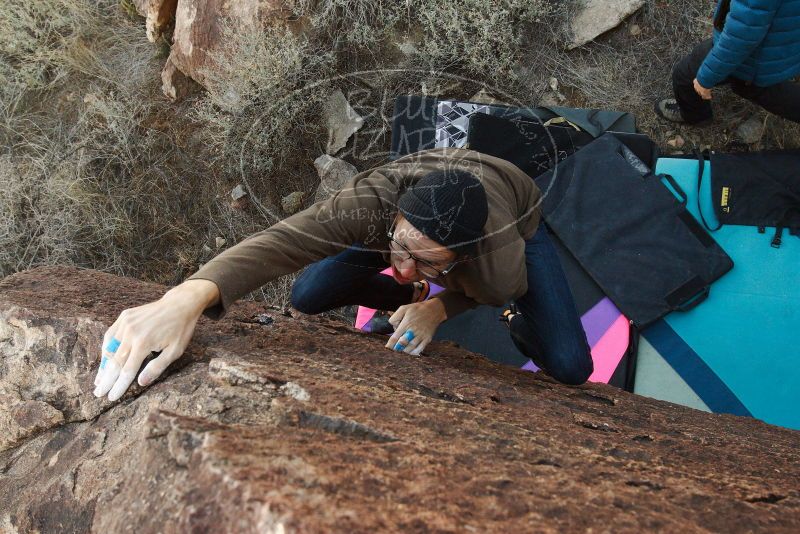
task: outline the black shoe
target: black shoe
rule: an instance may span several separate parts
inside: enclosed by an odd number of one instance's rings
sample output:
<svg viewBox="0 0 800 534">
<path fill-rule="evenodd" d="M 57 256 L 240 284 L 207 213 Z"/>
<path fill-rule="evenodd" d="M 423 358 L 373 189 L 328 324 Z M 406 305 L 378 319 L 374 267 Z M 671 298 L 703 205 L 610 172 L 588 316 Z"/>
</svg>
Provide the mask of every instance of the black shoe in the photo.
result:
<svg viewBox="0 0 800 534">
<path fill-rule="evenodd" d="M 663 99 L 655 103 L 655 111 L 657 115 L 671 122 L 680 123 L 687 123 L 683 117 L 679 106 L 677 103 L 676 99 L 670 98 L 668 99 Z"/>
<path fill-rule="evenodd" d="M 695 122 L 689 122 L 684 119 L 679 106 L 674 98 L 663 99 L 655 103 L 655 111 L 657 115 L 673 123 L 685 124 L 690 126 L 701 127 L 709 125 L 714 120 L 710 118 Z"/>
<path fill-rule="evenodd" d="M 498 319 L 500 321 L 505 323 L 507 327 L 510 327 L 510 323 L 514 316 L 518 315 L 519 313 L 515 303 L 512 302 L 507 309 L 504 310 Z"/>
<path fill-rule="evenodd" d="M 390 334 L 394 333 L 394 326 L 388 321 L 391 315 L 389 312 L 378 310 L 373 316 L 362 328 L 363 331 L 380 334 Z"/>
</svg>

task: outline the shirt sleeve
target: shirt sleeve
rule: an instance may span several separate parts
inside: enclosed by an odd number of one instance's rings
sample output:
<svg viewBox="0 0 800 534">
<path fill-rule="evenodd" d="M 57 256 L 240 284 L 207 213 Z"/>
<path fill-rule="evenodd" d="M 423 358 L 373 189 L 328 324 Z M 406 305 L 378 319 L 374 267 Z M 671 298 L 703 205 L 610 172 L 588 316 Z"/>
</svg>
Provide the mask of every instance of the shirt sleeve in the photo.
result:
<svg viewBox="0 0 800 534">
<path fill-rule="evenodd" d="M 780 3 L 775 0 L 732 0 L 730 10 L 726 18 L 723 29 L 703 63 L 698 71 L 697 80 L 704 88 L 712 88 L 725 80 L 743 63 L 762 42 L 770 29 L 774 17 Z"/>
<path fill-rule="evenodd" d="M 441 300 L 445 308 L 445 312 L 448 320 L 463 312 L 476 307 L 480 304 L 476 301 L 468 297 L 463 293 L 456 290 L 446 289 L 433 297 Z"/>
<path fill-rule="evenodd" d="M 366 248 L 384 238 L 388 220 L 393 214 L 399 186 L 379 171 L 367 171 L 354 177 L 343 189 L 327 200 L 320 202 L 249 237 L 223 252 L 201 267 L 190 279 L 202 279 L 214 282 L 219 289 L 220 297 L 219 303 L 205 310 L 204 314 L 213 319 L 220 319 L 226 314 L 231 304 L 245 295 L 278 277 L 295 272 L 307 265 L 338 253 L 355 243 L 362 243 Z"/>
</svg>

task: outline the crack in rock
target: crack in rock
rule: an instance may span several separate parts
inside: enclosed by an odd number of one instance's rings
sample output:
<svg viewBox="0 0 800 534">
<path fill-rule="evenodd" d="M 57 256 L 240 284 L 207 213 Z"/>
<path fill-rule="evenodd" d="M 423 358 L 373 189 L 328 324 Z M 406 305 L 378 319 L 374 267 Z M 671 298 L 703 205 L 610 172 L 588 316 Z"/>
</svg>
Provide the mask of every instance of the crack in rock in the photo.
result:
<svg viewBox="0 0 800 534">
<path fill-rule="evenodd" d="M 226 359 L 218 358 L 212 358 L 208 365 L 209 375 L 217 381 L 233 386 L 245 386 L 258 391 L 271 390 L 275 390 L 286 385 L 287 381 L 275 377 L 263 375 L 258 373 L 258 367 L 252 364 L 240 361 L 232 362 Z"/>
<path fill-rule="evenodd" d="M 651 489 L 657 491 L 664 489 L 664 486 L 658 483 L 653 482 L 648 480 L 629 480 L 625 482 L 625 484 L 632 487 L 643 487 Z"/>
<path fill-rule="evenodd" d="M 536 460 L 532 463 L 535 465 L 546 466 L 550 466 L 558 468 L 560 468 L 563 466 L 555 460 L 544 458 Z"/>
<path fill-rule="evenodd" d="M 395 437 L 382 433 L 363 424 L 347 419 L 328 416 L 306 411 L 299 411 L 298 425 L 307 428 L 314 428 L 348 437 L 359 438 L 381 443 L 399 441 Z"/>
<path fill-rule="evenodd" d="M 474 405 L 474 403 L 458 393 L 452 394 L 445 391 L 437 391 L 422 384 L 417 384 L 412 386 L 417 392 L 426 397 L 437 399 L 455 403 L 462 403 L 470 405 Z"/>
<path fill-rule="evenodd" d="M 575 422 L 580 425 L 584 427 L 592 430 L 596 430 L 604 432 L 619 432 L 619 430 L 613 426 L 607 423 L 603 422 L 599 422 L 599 423 L 575 417 Z"/>
<path fill-rule="evenodd" d="M 616 398 L 592 391 L 582 390 L 581 393 L 583 398 L 589 400 L 598 404 L 610 406 L 616 406 L 620 402 Z"/>
<path fill-rule="evenodd" d="M 746 502 L 753 503 L 767 503 L 772 504 L 777 503 L 787 498 L 785 495 L 783 495 L 772 493 L 768 493 L 767 495 L 757 496 L 752 496 L 745 499 Z"/>
</svg>

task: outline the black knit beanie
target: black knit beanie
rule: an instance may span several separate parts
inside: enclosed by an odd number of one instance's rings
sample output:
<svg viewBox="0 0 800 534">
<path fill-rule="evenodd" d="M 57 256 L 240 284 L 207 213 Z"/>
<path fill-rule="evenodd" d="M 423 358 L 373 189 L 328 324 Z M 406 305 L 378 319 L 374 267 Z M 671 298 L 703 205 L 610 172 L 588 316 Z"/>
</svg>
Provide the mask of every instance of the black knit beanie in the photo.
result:
<svg viewBox="0 0 800 534">
<path fill-rule="evenodd" d="M 399 211 L 415 228 L 434 241 L 460 254 L 473 252 L 479 239 L 483 236 L 483 229 L 488 217 L 488 205 L 484 188 L 479 179 L 473 174 L 467 171 L 451 169 L 428 173 L 401 195 L 398 201 Z"/>
</svg>

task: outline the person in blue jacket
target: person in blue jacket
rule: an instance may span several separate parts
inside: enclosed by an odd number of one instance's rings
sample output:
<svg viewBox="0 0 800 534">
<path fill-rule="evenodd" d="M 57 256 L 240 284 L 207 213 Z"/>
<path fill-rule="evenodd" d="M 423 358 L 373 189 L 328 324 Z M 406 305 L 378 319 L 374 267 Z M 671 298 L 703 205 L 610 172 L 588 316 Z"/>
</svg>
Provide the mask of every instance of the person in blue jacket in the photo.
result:
<svg viewBox="0 0 800 534">
<path fill-rule="evenodd" d="M 720 0 L 715 11 L 713 38 L 700 43 L 673 68 L 674 99 L 664 99 L 656 103 L 656 112 L 666 120 L 696 125 L 707 123 L 712 119 L 711 89 L 722 84 L 729 84 L 735 93 L 761 106 L 769 112 L 800 123 L 800 84 L 791 81 L 800 74 L 800 0 Z"/>
</svg>

